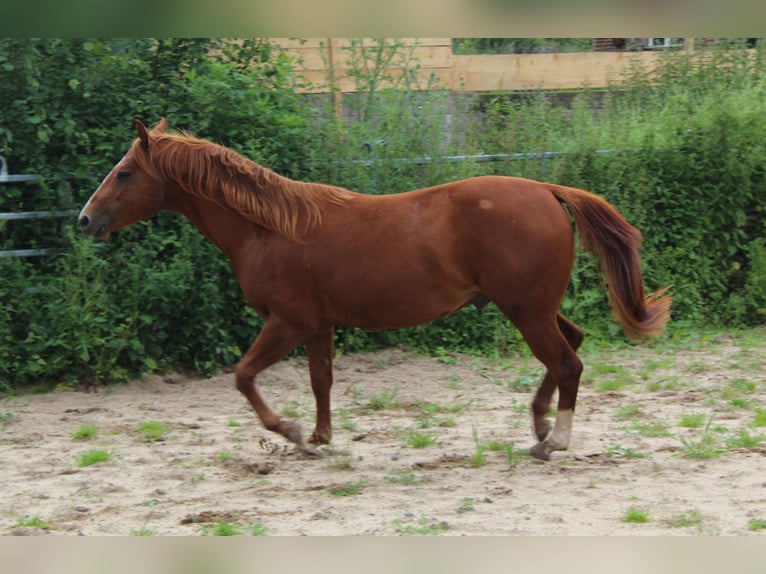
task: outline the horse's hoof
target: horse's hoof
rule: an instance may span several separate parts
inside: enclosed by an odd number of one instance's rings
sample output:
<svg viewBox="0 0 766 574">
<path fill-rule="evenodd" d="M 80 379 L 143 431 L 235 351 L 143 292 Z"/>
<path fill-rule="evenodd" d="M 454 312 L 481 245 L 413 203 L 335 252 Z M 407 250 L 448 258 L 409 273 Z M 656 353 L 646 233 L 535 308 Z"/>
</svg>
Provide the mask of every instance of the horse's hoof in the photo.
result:
<svg viewBox="0 0 766 574">
<path fill-rule="evenodd" d="M 541 441 L 529 449 L 529 453 L 536 458 L 540 460 L 546 461 L 550 461 L 550 446 L 545 442 Z"/>
<path fill-rule="evenodd" d="M 539 422 L 535 422 L 534 427 L 534 433 L 537 439 L 542 443 L 548 437 L 552 429 L 552 425 L 547 419 L 543 419 L 543 420 Z"/>
<path fill-rule="evenodd" d="M 322 452 L 314 447 L 309 445 L 304 444 L 302 445 L 296 445 L 297 449 L 304 454 L 320 458 L 323 456 Z"/>
<path fill-rule="evenodd" d="M 283 422 L 280 426 L 279 431 L 285 438 L 299 446 L 304 445 L 304 442 L 301 428 L 299 424 L 291 422 Z"/>
<path fill-rule="evenodd" d="M 309 443 L 317 445 L 325 445 L 330 444 L 330 438 L 326 435 L 315 431 L 309 439 Z"/>
</svg>

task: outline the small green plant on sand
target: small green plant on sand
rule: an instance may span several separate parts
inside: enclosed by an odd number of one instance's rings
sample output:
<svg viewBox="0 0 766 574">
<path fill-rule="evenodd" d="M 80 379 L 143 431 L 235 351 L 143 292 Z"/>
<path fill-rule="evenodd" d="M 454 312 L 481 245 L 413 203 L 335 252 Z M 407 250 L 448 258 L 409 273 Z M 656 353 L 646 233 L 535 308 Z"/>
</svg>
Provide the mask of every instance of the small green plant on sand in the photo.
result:
<svg viewBox="0 0 766 574">
<path fill-rule="evenodd" d="M 110 460 L 112 456 L 109 452 L 99 449 L 93 449 L 80 454 L 77 458 L 77 465 L 80 467 L 85 467 L 104 462 Z"/>
<path fill-rule="evenodd" d="M 145 442 L 156 442 L 164 440 L 164 434 L 172 427 L 169 424 L 156 421 L 149 421 L 140 423 L 139 428 L 139 432 L 141 435 L 141 439 Z"/>
<path fill-rule="evenodd" d="M 96 426 L 92 424 L 86 424 L 79 427 L 70 433 L 70 437 L 75 440 L 82 440 L 92 438 L 98 434 L 98 430 Z"/>
<path fill-rule="evenodd" d="M 633 523 L 646 523 L 650 521 L 650 518 L 648 512 L 642 509 L 635 507 L 630 507 L 625 513 L 622 518 L 622 522 Z"/>
</svg>

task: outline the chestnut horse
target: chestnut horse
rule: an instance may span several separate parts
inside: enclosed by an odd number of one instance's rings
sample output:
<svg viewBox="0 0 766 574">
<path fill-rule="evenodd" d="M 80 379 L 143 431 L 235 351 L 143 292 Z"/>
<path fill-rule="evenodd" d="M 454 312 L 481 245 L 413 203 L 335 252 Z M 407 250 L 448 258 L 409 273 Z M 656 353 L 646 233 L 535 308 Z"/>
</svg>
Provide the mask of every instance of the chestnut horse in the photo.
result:
<svg viewBox="0 0 766 574">
<path fill-rule="evenodd" d="M 318 416 L 310 442 L 324 445 L 331 440 L 330 390 L 332 385 L 333 331 L 335 325 L 375 329 L 406 328 L 444 317 L 469 304 L 494 303 L 516 327 L 547 371 L 532 403 L 534 433 L 539 441 L 529 452 L 547 461 L 553 451 L 568 449 L 582 363 L 575 352 L 583 340 L 583 330 L 558 313 L 573 266 L 575 246 L 570 211 L 575 221 L 583 248 L 600 257 L 613 311 L 628 336 L 638 339 L 658 332 L 668 320 L 671 298 L 662 291 L 646 296 L 637 251 L 641 236 L 610 204 L 593 194 L 577 189 L 513 177 L 483 176 L 393 195 L 365 196 L 338 187 L 289 180 L 225 147 L 181 133 L 168 133 L 164 119 L 150 131 L 137 120 L 138 138 L 99 186 L 78 216 L 83 232 L 105 240 L 112 232 L 164 210 L 182 213 L 229 258 L 245 296 L 265 322 L 260 334 L 235 368 L 236 388 L 246 397 L 264 426 L 311 452 L 297 423 L 280 418 L 266 403 L 255 381 L 256 375 L 304 343 Z M 555 388 L 558 392 L 558 408 L 554 426 L 547 418 Z"/>
</svg>

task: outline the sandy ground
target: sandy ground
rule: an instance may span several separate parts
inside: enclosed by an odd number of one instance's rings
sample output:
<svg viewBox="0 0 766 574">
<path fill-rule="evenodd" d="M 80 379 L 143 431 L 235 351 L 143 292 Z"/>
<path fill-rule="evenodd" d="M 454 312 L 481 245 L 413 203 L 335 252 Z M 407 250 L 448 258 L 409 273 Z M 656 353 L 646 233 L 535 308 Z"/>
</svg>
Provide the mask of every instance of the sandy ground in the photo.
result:
<svg viewBox="0 0 766 574">
<path fill-rule="evenodd" d="M 228 374 L 203 380 L 171 375 L 90 392 L 63 391 L 0 400 L 0 533 L 26 535 L 201 535 L 228 529 L 243 534 L 294 535 L 764 535 L 752 522 L 766 519 L 766 451 L 765 428 L 753 426 L 755 413 L 766 407 L 766 371 L 761 347 L 728 337 L 669 351 L 641 347 L 584 353 L 585 366 L 571 448 L 542 463 L 521 453 L 533 443 L 528 408 L 541 368 L 527 356 L 496 360 L 456 355 L 428 359 L 399 349 L 337 358 L 333 393 L 334 439 L 320 459 L 297 452 L 281 438 L 261 428 Z M 307 433 L 313 426 L 314 407 L 304 360 L 290 359 L 268 370 L 260 381 L 271 406 L 301 420 Z M 108 452 L 110 460 L 82 467 L 78 458 L 90 449 Z M 95 428 L 95 436 L 73 439 L 73 433 L 87 424 Z M 154 438 L 141 428 L 147 423 L 161 423 Z M 645 515 L 647 522 L 626 521 L 630 510 Z M 682 426 L 682 417 L 696 417 L 698 428 Z"/>
</svg>

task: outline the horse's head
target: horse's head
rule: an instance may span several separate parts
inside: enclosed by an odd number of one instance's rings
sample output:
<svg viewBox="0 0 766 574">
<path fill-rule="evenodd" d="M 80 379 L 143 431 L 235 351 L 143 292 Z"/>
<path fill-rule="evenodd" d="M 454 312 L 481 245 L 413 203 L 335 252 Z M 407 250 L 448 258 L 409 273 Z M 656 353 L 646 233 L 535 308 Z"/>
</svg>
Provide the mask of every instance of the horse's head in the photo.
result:
<svg viewBox="0 0 766 574">
<path fill-rule="evenodd" d="M 162 181 L 144 166 L 150 166 L 149 157 L 154 136 L 167 130 L 164 118 L 150 131 L 138 119 L 135 124 L 138 133 L 138 137 L 128 152 L 111 170 L 80 212 L 78 221 L 83 231 L 99 239 L 108 239 L 112 232 L 136 222 L 153 216 L 161 209 L 163 198 Z"/>
</svg>

